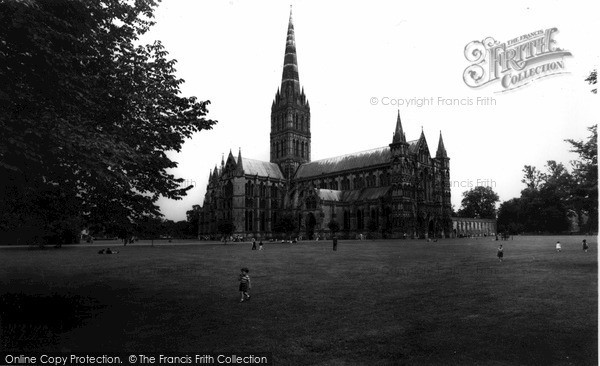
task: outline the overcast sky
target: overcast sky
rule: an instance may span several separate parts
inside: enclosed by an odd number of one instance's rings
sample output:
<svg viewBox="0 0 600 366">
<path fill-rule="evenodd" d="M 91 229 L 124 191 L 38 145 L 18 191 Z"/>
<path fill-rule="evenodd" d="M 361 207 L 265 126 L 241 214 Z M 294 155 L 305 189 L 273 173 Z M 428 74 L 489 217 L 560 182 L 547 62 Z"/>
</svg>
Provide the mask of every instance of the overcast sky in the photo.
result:
<svg viewBox="0 0 600 366">
<path fill-rule="evenodd" d="M 547 160 L 556 160 L 570 167 L 569 161 L 575 158 L 564 138 L 585 139 L 589 134 L 586 127 L 598 122 L 598 98 L 584 80 L 599 63 L 597 37 L 600 26 L 593 2 L 549 1 L 457 2 L 437 1 L 409 2 L 385 1 L 355 2 L 333 1 L 292 1 L 300 79 L 311 106 L 312 161 L 388 145 L 392 139 L 398 107 L 392 100 L 428 99 L 427 105 L 400 105 L 400 112 L 407 140 L 417 139 L 423 127 L 431 153 L 435 155 L 441 130 L 451 162 L 452 202 L 458 210 L 464 190 L 489 183 L 503 201 L 518 196 L 524 187 L 521 182 L 523 165 L 533 165 L 543 169 Z M 203 203 L 209 172 L 231 149 L 235 155 L 240 147 L 244 157 L 269 161 L 270 107 L 281 79 L 290 1 L 163 0 L 156 12 L 156 24 L 142 41 L 161 40 L 177 63 L 177 75 L 185 80 L 182 89 L 184 95 L 211 101 L 209 117 L 220 121 L 211 131 L 203 131 L 187 141 L 181 152 L 169 155 L 180 164 L 173 172 L 196 186 L 180 201 L 161 200 L 159 204 L 167 219 L 182 220 L 192 205 Z M 526 34 L 557 27 L 554 46 L 570 52 L 573 56 L 560 59 L 564 66 L 561 74 L 536 80 L 508 92 L 497 82 L 475 90 L 464 83 L 463 72 L 471 63 L 464 57 L 465 45 L 491 37 L 503 43 Z M 477 98 L 493 98 L 495 105 L 477 105 Z M 473 104 L 462 105 L 448 99 Z"/>
</svg>

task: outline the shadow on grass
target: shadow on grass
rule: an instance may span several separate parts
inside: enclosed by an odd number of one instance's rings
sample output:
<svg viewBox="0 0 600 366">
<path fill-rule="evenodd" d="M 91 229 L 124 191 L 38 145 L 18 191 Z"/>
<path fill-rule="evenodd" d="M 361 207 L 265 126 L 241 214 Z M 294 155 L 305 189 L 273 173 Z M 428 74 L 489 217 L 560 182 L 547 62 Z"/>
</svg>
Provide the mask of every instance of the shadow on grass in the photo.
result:
<svg viewBox="0 0 600 366">
<path fill-rule="evenodd" d="M 32 295 L 21 293 L 5 293 L 0 296 L 0 341 L 3 349 L 34 349 L 44 345 L 52 344 L 58 335 L 74 328 L 82 326 L 86 319 L 90 318 L 102 307 L 95 299 L 83 297 L 76 295 L 54 293 L 50 295 Z"/>
</svg>

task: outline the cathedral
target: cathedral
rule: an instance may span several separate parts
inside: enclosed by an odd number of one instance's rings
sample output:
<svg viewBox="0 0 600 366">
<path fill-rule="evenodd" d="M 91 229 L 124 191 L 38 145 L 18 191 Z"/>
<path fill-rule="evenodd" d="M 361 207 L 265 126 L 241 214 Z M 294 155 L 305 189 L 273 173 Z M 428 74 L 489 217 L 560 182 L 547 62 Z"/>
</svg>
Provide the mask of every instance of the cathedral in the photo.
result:
<svg viewBox="0 0 600 366">
<path fill-rule="evenodd" d="M 290 12 L 281 84 L 275 95 L 271 108 L 270 162 L 243 157 L 241 149 L 235 155 L 230 151 L 228 157 L 211 171 L 199 221 L 199 237 L 219 238 L 225 234 L 245 238 L 270 239 L 288 236 L 311 238 L 315 236 L 328 237 L 334 234 L 343 238 L 354 238 L 362 234 L 371 237 L 404 238 L 429 238 L 450 236 L 452 231 L 449 159 L 440 133 L 436 156 L 432 157 L 423 131 L 418 139 L 407 141 L 398 111 L 392 142 L 383 147 L 315 161 L 311 161 L 311 119 L 309 102 L 300 84 L 293 22 Z"/>
</svg>

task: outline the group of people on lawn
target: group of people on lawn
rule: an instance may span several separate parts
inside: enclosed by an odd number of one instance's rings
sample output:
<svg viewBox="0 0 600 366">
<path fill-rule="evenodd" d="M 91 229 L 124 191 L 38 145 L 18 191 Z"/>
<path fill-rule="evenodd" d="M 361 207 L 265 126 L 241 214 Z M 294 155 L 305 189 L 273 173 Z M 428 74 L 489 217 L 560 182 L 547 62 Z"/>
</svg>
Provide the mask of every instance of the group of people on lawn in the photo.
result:
<svg viewBox="0 0 600 366">
<path fill-rule="evenodd" d="M 503 259 L 503 246 L 501 245 L 500 244 L 497 250 L 497 255 L 501 263 Z M 586 239 L 582 239 L 582 250 L 587 253 L 589 246 Z M 556 241 L 556 252 L 561 252 L 562 248 L 560 241 Z"/>
</svg>

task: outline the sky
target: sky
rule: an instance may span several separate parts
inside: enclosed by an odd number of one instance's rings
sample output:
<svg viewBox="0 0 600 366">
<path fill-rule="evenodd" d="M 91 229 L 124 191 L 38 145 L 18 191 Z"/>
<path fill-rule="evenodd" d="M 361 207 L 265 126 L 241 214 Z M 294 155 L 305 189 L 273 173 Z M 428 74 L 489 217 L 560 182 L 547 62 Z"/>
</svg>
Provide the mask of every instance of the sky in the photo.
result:
<svg viewBox="0 0 600 366">
<path fill-rule="evenodd" d="M 300 80 L 311 106 L 312 161 L 385 146 L 391 142 L 399 109 L 407 140 L 417 139 L 423 129 L 432 156 L 437 149 L 440 130 L 449 156 L 452 203 L 458 210 L 463 192 L 479 185 L 490 186 L 499 195 L 501 202 L 520 195 L 523 165 L 533 165 L 543 170 L 548 159 L 562 162 L 570 169 L 570 161 L 576 158 L 565 139 L 584 140 L 590 135 L 587 127 L 598 122 L 598 97 L 584 80 L 598 65 L 599 51 L 597 44 L 599 21 L 592 2 L 552 1 L 455 2 L 439 1 L 406 2 L 386 1 L 282 1 L 162 0 L 155 13 L 156 25 L 141 39 L 145 44 L 159 39 L 177 62 L 177 76 L 186 81 L 181 87 L 183 95 L 211 101 L 208 118 L 219 120 L 213 129 L 199 132 L 186 142 L 180 152 L 170 152 L 169 156 L 179 164 L 172 172 L 194 186 L 181 201 L 162 199 L 158 203 L 167 220 L 184 220 L 186 211 L 196 204 L 203 204 L 209 172 L 231 151 L 236 155 L 240 148 L 244 157 L 269 161 L 270 108 L 281 79 L 289 11 L 292 4 Z M 560 74 L 530 80 L 526 85 L 506 91 L 499 80 L 477 88 L 468 87 L 463 77 L 466 68 L 474 64 L 465 57 L 465 47 L 471 42 L 493 37 L 501 45 L 522 36 L 553 28 L 553 47 L 570 52 L 571 56 L 554 59 L 561 62 Z M 507 74 L 516 75 L 518 71 L 508 69 Z"/>
</svg>

